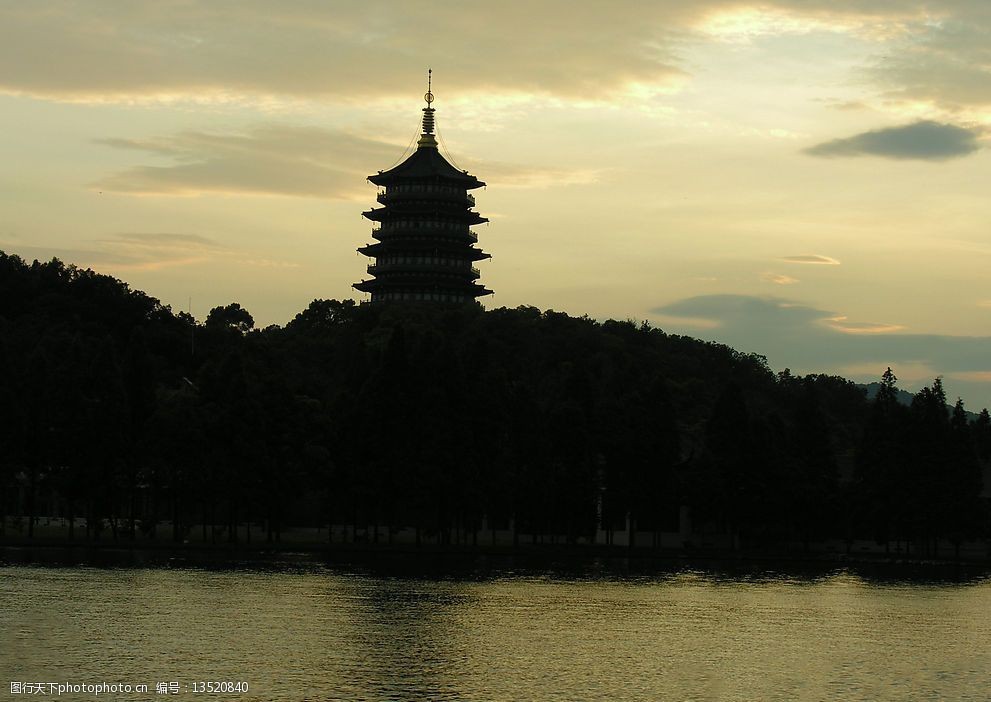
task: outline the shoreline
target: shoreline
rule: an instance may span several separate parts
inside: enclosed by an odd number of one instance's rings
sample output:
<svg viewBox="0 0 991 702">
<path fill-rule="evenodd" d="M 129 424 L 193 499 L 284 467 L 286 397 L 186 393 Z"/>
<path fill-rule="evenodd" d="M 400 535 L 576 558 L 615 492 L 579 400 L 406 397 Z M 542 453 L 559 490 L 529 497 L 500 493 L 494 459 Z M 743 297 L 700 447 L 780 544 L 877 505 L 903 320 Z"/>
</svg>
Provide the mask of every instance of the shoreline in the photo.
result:
<svg viewBox="0 0 991 702">
<path fill-rule="evenodd" d="M 220 543 L 154 541 L 98 541 L 0 537 L 0 567 L 11 564 L 68 562 L 74 565 L 112 561 L 119 565 L 154 566 L 179 561 L 192 565 L 221 566 L 247 562 L 256 564 L 294 562 L 302 564 L 348 565 L 402 564 L 427 567 L 454 566 L 550 568 L 599 567 L 606 569 L 667 571 L 687 568 L 763 570 L 788 569 L 836 570 L 844 567 L 889 570 L 911 570 L 932 571 L 961 570 L 991 573 L 991 557 L 918 556 L 904 553 L 850 553 L 818 550 L 802 551 L 770 548 L 712 549 L 682 549 L 563 544 L 471 545 L 340 543 L 287 542 Z"/>
</svg>

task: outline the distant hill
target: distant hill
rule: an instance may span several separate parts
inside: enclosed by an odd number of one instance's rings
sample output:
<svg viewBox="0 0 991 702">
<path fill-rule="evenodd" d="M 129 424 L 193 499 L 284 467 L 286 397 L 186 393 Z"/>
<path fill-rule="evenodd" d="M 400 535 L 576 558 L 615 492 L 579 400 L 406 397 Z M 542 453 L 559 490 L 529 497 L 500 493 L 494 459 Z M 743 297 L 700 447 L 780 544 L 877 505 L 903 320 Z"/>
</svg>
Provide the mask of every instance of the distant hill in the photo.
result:
<svg viewBox="0 0 991 702">
<path fill-rule="evenodd" d="M 875 398 L 881 385 L 878 381 L 867 384 L 856 384 L 865 390 L 867 399 L 871 401 Z M 899 403 L 906 406 L 910 406 L 915 395 L 908 391 L 901 389 L 897 389 L 897 394 L 896 398 Z M 965 412 L 969 421 L 975 421 L 979 414 L 965 409 Z M 953 410 L 953 405 L 947 404 L 948 410 Z"/>
<path fill-rule="evenodd" d="M 867 399 L 871 401 L 875 398 L 881 386 L 880 382 L 873 382 L 866 384 L 856 384 L 865 390 Z M 899 403 L 906 406 L 910 406 L 914 397 L 914 393 L 901 389 L 897 389 L 897 393 L 896 397 Z"/>
</svg>

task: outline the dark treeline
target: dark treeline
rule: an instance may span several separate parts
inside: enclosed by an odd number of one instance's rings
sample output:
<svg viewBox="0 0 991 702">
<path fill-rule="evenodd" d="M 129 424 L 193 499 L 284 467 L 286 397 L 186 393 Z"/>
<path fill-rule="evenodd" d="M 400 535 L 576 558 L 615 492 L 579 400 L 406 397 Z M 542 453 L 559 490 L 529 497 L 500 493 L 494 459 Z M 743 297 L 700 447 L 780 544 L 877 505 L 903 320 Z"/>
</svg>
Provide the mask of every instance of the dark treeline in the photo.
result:
<svg viewBox="0 0 991 702">
<path fill-rule="evenodd" d="M 863 389 L 838 376 L 773 374 L 764 358 L 627 321 L 596 321 L 538 309 L 373 305 L 317 299 L 285 326 L 255 330 L 250 314 L 235 303 L 212 310 L 203 324 L 114 279 L 53 261 L 30 264 L 0 253 L 0 528 L 33 537 L 40 516 L 67 518 L 70 538 L 277 539 L 285 527 L 345 525 L 386 542 L 402 526 L 443 543 L 484 538 L 483 528 L 511 528 L 528 539 L 590 540 L 600 526 L 656 535 L 679 530 L 688 512 L 696 530 L 726 533 L 745 544 L 810 543 L 827 539 L 875 539 L 879 543 L 956 544 L 990 532 L 980 476 L 991 451 L 991 423 L 986 410 L 970 422 L 960 401 L 950 410 L 939 379 L 916 395 L 909 407 L 896 401 L 895 376 L 886 372 L 876 399 L 867 401 Z"/>
</svg>

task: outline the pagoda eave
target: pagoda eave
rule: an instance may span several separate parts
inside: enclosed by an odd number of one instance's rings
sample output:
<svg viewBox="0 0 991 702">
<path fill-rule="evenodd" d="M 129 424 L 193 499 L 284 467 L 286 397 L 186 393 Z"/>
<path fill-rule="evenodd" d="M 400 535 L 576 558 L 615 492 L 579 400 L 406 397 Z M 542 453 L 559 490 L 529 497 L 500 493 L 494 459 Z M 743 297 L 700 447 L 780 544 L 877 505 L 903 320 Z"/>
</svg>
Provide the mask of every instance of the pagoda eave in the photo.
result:
<svg viewBox="0 0 991 702">
<path fill-rule="evenodd" d="M 385 222 L 389 220 L 421 215 L 425 213 L 434 214 L 439 217 L 454 219 L 469 226 L 486 223 L 490 220 L 482 216 L 476 212 L 468 210 L 441 210 L 434 208 L 426 209 L 408 209 L 393 205 L 381 208 L 375 208 L 362 212 L 362 216 L 369 220 L 377 222 Z"/>
<path fill-rule="evenodd" d="M 439 182 L 450 183 L 466 190 L 470 190 L 485 187 L 486 183 L 465 172 L 456 170 L 444 161 L 448 168 L 442 173 L 429 172 L 425 173 L 416 172 L 412 169 L 406 169 L 407 172 L 400 172 L 401 167 L 412 160 L 412 156 L 407 162 L 391 170 L 368 176 L 367 181 L 379 186 L 387 186 L 408 181 L 412 179 L 418 179 L 426 175 Z"/>
<path fill-rule="evenodd" d="M 472 190 L 484 187 L 488 184 L 471 176 L 460 178 L 444 176 L 436 176 L 437 182 L 450 183 L 466 190 Z M 390 176 L 386 174 L 377 174 L 367 178 L 368 181 L 378 186 L 386 187 L 394 184 L 406 182 L 408 179 L 401 176 Z"/>
<path fill-rule="evenodd" d="M 425 241 L 416 241 L 404 242 L 404 249 L 414 251 L 437 252 L 453 251 L 465 253 L 470 261 L 478 261 L 491 258 L 491 254 L 469 246 L 466 252 L 461 241 L 455 240 L 446 241 L 442 240 L 427 240 Z M 376 257 L 386 255 L 391 248 L 386 244 L 380 243 L 369 244 L 355 250 L 366 257 Z"/>
<path fill-rule="evenodd" d="M 352 284 L 352 288 L 366 293 L 375 294 L 387 291 L 403 291 L 411 288 L 409 281 L 403 280 L 394 280 L 375 279 L 371 280 L 365 280 Z M 438 285 L 432 286 L 431 291 L 441 294 L 456 295 L 474 298 L 491 295 L 493 291 L 478 285 L 470 284 L 463 285 Z M 422 285 L 417 286 L 420 292 L 424 291 Z"/>
</svg>

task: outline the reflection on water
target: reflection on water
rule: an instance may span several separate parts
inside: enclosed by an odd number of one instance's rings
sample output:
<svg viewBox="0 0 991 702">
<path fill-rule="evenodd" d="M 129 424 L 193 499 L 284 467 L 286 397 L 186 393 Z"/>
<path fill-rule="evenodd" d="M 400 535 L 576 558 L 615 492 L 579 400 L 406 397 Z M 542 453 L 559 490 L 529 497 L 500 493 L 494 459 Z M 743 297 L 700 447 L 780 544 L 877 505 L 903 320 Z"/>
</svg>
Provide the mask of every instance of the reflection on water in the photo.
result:
<svg viewBox="0 0 991 702">
<path fill-rule="evenodd" d="M 691 571 L 657 577 L 573 579 L 519 575 L 481 579 L 396 578 L 315 567 L 299 570 L 102 569 L 10 566 L 0 568 L 0 683 L 6 696 L 9 681 L 92 683 L 102 681 L 150 684 L 150 695 L 100 695 L 100 699 L 155 699 L 154 682 L 246 680 L 251 691 L 235 695 L 180 694 L 181 698 L 283 700 L 823 700 L 986 699 L 991 686 L 991 582 L 958 584 L 877 582 L 842 573 L 820 578 L 718 578 Z M 62 699 L 93 699 L 92 695 L 64 695 Z"/>
</svg>

